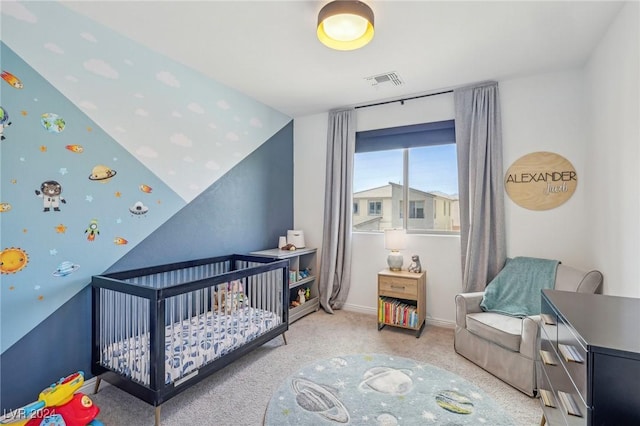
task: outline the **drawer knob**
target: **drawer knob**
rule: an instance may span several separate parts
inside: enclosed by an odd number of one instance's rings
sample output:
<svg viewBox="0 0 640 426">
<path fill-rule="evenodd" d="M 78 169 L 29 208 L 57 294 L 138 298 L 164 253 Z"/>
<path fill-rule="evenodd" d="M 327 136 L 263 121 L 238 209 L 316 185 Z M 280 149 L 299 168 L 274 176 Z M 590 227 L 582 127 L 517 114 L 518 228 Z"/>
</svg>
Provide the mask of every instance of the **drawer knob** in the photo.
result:
<svg viewBox="0 0 640 426">
<path fill-rule="evenodd" d="M 552 392 L 549 391 L 544 389 L 539 389 L 540 396 L 543 403 L 546 407 L 549 407 L 556 408 L 555 401 Z"/>
<path fill-rule="evenodd" d="M 544 350 L 540 350 L 540 356 L 542 361 L 545 365 L 549 365 L 552 366 L 557 365 L 557 364 L 553 356 L 550 352 Z"/>
<path fill-rule="evenodd" d="M 584 359 L 574 346 L 562 344 L 558 344 L 558 347 L 562 355 L 567 362 L 583 363 Z"/>
<path fill-rule="evenodd" d="M 561 403 L 566 413 L 573 416 L 582 417 L 579 407 L 575 401 L 572 395 L 566 392 L 558 391 L 558 396 Z"/>
</svg>

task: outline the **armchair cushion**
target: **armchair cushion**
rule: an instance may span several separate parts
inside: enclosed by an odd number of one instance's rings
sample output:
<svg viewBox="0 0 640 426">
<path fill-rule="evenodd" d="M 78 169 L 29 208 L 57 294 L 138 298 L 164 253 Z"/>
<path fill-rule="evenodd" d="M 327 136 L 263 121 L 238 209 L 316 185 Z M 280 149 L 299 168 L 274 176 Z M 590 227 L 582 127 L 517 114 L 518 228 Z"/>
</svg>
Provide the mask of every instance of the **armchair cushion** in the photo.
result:
<svg viewBox="0 0 640 426">
<path fill-rule="evenodd" d="M 507 316 L 497 313 L 486 312 L 484 313 L 468 314 L 466 319 L 467 323 L 467 330 L 476 335 L 512 351 L 518 352 L 520 349 L 522 326 L 522 318 Z"/>
</svg>

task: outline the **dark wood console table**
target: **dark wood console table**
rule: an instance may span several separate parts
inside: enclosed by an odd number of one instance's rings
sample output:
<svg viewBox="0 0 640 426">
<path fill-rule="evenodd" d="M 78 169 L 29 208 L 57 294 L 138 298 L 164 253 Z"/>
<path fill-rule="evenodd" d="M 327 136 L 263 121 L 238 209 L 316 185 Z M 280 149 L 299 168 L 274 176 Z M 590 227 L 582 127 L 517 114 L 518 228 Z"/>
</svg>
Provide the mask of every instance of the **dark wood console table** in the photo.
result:
<svg viewBox="0 0 640 426">
<path fill-rule="evenodd" d="M 640 298 L 631 298 L 549 290 L 542 290 L 542 309 L 540 357 L 537 362 L 538 392 L 544 415 L 541 424 L 558 425 L 640 425 Z"/>
</svg>

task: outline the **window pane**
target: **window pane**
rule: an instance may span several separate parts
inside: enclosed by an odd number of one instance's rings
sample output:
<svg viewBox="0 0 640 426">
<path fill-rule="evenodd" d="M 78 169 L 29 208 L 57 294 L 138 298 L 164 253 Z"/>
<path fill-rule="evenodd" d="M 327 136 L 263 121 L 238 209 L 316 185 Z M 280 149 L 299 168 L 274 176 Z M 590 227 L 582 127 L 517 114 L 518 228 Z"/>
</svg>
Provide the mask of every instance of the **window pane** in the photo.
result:
<svg viewBox="0 0 640 426">
<path fill-rule="evenodd" d="M 457 191 L 457 160 L 453 119 L 445 122 L 425 123 L 418 128 L 414 125 L 360 132 L 356 134 L 356 153 L 354 157 L 353 210 L 353 231 L 379 231 L 389 228 L 406 228 L 414 232 L 459 232 L 459 209 Z M 403 158 L 408 160 L 405 171 Z M 408 182 L 403 182 L 403 176 L 408 176 Z"/>
<path fill-rule="evenodd" d="M 354 159 L 353 199 L 354 206 L 354 211 L 360 211 L 358 215 L 353 214 L 353 231 L 380 231 L 390 228 L 399 228 L 403 226 L 400 214 L 400 200 L 402 200 L 403 182 L 403 149 L 394 150 L 356 153 Z"/>
<path fill-rule="evenodd" d="M 459 231 L 457 165 L 456 144 L 446 144 L 414 148 L 409 149 L 409 171 L 408 176 L 410 211 L 407 230 L 433 231 Z"/>
</svg>

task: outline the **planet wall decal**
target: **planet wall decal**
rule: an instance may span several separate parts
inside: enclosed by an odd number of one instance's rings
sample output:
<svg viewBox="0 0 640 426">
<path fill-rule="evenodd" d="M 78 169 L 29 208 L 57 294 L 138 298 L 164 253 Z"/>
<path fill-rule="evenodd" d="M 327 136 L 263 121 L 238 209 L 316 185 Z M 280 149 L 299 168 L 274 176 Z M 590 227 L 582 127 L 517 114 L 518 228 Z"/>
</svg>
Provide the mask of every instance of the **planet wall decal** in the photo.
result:
<svg viewBox="0 0 640 426">
<path fill-rule="evenodd" d="M 54 276 L 59 277 L 63 277 L 69 275 L 74 272 L 80 268 L 80 266 L 69 261 L 64 261 L 62 262 L 61 262 L 53 273 Z"/>
<path fill-rule="evenodd" d="M 41 124 L 48 132 L 53 133 L 61 133 L 64 129 L 66 125 L 65 120 L 61 117 L 54 113 L 45 113 L 41 115 Z"/>
<path fill-rule="evenodd" d="M 88 178 L 93 181 L 100 181 L 104 183 L 108 182 L 110 179 L 116 175 L 116 171 L 104 165 L 97 165 L 93 167 L 93 168 L 91 173 Z"/>
</svg>

